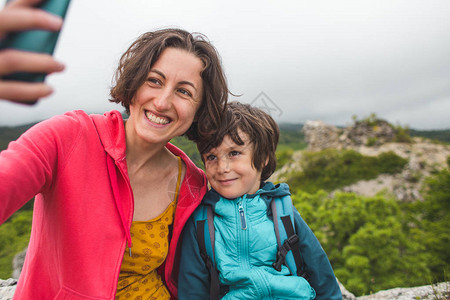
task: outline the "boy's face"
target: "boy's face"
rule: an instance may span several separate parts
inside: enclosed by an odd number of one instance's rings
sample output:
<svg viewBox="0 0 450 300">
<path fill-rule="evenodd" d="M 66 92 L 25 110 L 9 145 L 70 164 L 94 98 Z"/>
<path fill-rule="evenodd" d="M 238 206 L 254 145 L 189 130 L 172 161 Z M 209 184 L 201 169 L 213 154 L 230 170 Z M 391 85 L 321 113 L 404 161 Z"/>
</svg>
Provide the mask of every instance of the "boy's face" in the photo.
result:
<svg viewBox="0 0 450 300">
<path fill-rule="evenodd" d="M 240 138 L 244 141 L 244 145 L 236 145 L 229 136 L 225 136 L 221 144 L 217 147 L 204 154 L 203 157 L 205 163 L 206 175 L 212 187 L 225 198 L 232 199 L 239 197 L 245 194 L 253 194 L 260 188 L 261 175 L 261 171 L 256 170 L 252 164 L 253 154 L 254 148 L 253 143 L 250 143 L 248 135 L 238 130 Z"/>
</svg>

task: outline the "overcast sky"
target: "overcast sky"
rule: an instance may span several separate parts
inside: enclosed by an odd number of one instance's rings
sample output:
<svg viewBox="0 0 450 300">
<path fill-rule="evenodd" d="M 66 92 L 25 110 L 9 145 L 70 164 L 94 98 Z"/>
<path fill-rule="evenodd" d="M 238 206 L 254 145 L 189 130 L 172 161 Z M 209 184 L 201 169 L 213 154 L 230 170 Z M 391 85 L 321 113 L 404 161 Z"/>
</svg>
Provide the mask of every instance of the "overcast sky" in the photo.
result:
<svg viewBox="0 0 450 300">
<path fill-rule="evenodd" d="M 267 108 L 277 121 L 303 123 L 308 120 L 322 120 L 328 124 L 349 125 L 353 115 L 363 118 L 373 113 L 392 123 L 419 129 L 450 129 L 450 0 L 377 0 L 367 1 L 253 0 L 201 1 L 163 0 L 72 0 L 55 54 L 67 67 L 63 73 L 46 78 L 56 90 L 54 94 L 33 107 L 29 107 L 0 101 L 0 126 L 30 123 L 75 109 L 98 113 L 113 109 L 122 110 L 121 106 L 108 103 L 111 80 L 119 58 L 135 38 L 146 31 L 173 26 L 206 34 L 219 50 L 232 93 L 243 95 L 237 100 Z"/>
</svg>

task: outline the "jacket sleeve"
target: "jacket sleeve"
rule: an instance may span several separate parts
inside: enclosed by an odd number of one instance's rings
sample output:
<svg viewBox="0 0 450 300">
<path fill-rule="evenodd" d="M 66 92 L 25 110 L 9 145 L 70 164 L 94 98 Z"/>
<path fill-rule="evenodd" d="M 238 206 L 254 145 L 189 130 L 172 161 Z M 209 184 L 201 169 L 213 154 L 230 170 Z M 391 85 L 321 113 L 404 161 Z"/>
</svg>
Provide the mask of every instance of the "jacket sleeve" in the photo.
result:
<svg viewBox="0 0 450 300">
<path fill-rule="evenodd" d="M 209 299 L 210 283 L 209 276 L 209 272 L 200 254 L 199 246 L 197 241 L 194 220 L 193 216 L 191 216 L 185 226 L 182 237 L 181 255 L 178 282 L 178 299 L 182 300 L 186 299 L 191 300 L 200 300 Z"/>
<path fill-rule="evenodd" d="M 301 217 L 298 211 L 294 207 L 294 215 L 296 231 L 300 240 L 300 249 L 302 256 L 305 270 L 309 276 L 311 285 L 315 290 L 317 295 L 315 299 L 319 300 L 323 299 L 332 300 L 342 299 L 342 295 L 331 265 L 326 254 L 321 245 L 309 227 Z"/>
<path fill-rule="evenodd" d="M 37 124 L 28 130 L 16 141 L 11 142 L 8 146 L 8 148 L 0 153 L 0 224 L 2 223 L 27 202 L 32 199 L 35 195 L 46 190 L 51 190 L 51 186 L 54 174 L 58 173 L 57 166 L 58 162 L 64 161 L 66 158 L 63 153 L 68 153 L 67 149 L 73 146 L 76 134 L 79 130 L 79 126 L 73 126 L 77 121 L 66 116 L 57 116 Z"/>
</svg>

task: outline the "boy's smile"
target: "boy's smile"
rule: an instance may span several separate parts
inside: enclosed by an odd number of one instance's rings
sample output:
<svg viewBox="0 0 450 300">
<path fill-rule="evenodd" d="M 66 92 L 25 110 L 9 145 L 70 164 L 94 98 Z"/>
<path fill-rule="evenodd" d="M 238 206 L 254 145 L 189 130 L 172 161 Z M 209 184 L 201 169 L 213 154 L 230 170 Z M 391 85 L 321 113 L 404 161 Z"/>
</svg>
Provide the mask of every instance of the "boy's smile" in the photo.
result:
<svg viewBox="0 0 450 300">
<path fill-rule="evenodd" d="M 254 149 L 253 145 L 250 141 L 248 135 L 239 130 L 239 135 L 244 143 L 243 145 L 237 145 L 229 136 L 225 136 L 221 144 L 217 147 L 204 154 L 203 157 L 205 163 L 206 175 L 211 186 L 222 196 L 229 199 L 233 199 L 241 196 L 245 194 L 253 194 L 260 188 L 261 175 L 261 171 L 259 171 L 253 166 L 252 162 Z"/>
</svg>

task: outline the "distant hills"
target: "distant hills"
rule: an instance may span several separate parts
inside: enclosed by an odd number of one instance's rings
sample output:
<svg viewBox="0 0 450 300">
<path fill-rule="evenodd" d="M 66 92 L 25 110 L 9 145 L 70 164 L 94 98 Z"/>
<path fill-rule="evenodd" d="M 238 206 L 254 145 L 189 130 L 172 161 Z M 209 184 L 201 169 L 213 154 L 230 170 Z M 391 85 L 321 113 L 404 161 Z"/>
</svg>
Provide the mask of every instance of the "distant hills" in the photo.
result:
<svg viewBox="0 0 450 300">
<path fill-rule="evenodd" d="M 427 130 L 429 131 L 422 130 L 418 130 L 410 129 L 410 135 L 414 137 L 423 137 L 428 138 L 432 140 L 440 141 L 446 143 L 450 143 L 450 129 L 442 130 Z"/>
<path fill-rule="evenodd" d="M 422 137 L 437 141 L 446 143 L 450 143 L 450 129 L 436 130 L 423 130 L 409 129 L 410 135 L 413 137 Z M 298 123 L 286 123 L 284 122 L 279 124 L 280 130 L 289 132 L 302 131 L 304 124 Z"/>
</svg>

